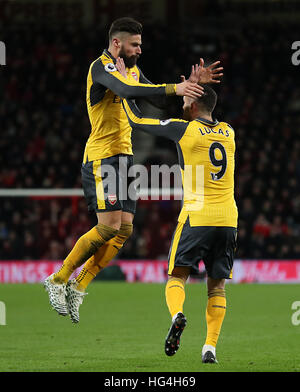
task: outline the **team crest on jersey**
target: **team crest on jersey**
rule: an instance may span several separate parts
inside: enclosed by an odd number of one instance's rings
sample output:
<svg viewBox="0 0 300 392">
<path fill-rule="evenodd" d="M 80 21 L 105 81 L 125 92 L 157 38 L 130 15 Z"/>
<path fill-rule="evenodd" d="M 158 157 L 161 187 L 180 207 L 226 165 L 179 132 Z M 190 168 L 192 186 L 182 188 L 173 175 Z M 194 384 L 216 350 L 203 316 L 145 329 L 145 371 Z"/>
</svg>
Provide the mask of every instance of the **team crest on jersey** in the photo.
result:
<svg viewBox="0 0 300 392">
<path fill-rule="evenodd" d="M 161 119 L 160 124 L 164 126 L 165 125 L 169 124 L 171 121 L 171 119 L 166 119 L 168 120 L 162 120 Z"/>
<path fill-rule="evenodd" d="M 112 194 L 114 195 L 108 195 L 108 200 L 111 205 L 115 205 L 117 201 L 117 197 L 116 194 Z"/>
<path fill-rule="evenodd" d="M 138 77 L 137 73 L 133 71 L 132 73 L 131 71 L 131 74 L 136 81 L 138 81 Z"/>
<path fill-rule="evenodd" d="M 117 69 L 113 63 L 110 63 L 106 64 L 104 68 L 106 72 L 112 72 L 117 71 Z"/>
</svg>

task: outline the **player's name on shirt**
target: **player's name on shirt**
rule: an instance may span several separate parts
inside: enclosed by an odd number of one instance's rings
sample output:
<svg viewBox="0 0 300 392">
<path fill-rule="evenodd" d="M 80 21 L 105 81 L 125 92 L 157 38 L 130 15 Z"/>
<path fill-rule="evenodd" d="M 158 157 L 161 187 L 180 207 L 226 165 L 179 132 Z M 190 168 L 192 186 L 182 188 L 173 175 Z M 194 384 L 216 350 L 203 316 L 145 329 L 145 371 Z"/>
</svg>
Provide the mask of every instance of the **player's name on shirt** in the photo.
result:
<svg viewBox="0 0 300 392">
<path fill-rule="evenodd" d="M 229 137 L 230 135 L 230 130 L 227 129 L 223 130 L 222 128 L 216 129 L 216 126 L 215 128 L 207 127 L 199 127 L 199 130 L 202 136 L 207 136 L 205 135 L 213 133 L 216 134 L 222 134 L 224 136 Z"/>
</svg>

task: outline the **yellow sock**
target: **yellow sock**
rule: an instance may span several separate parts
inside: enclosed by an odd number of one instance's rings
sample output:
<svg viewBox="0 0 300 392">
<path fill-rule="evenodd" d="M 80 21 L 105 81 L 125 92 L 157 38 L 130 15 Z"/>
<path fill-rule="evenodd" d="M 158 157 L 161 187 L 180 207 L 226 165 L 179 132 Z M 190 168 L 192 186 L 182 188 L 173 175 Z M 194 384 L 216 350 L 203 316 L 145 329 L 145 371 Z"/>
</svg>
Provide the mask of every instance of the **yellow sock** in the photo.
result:
<svg viewBox="0 0 300 392">
<path fill-rule="evenodd" d="M 185 281 L 182 279 L 174 277 L 170 277 L 166 285 L 165 290 L 166 302 L 170 313 L 172 318 L 176 313 L 180 312 L 183 312 L 183 306 L 185 299 Z"/>
<path fill-rule="evenodd" d="M 208 294 L 208 299 L 206 311 L 207 335 L 205 344 L 208 345 L 216 346 L 219 336 L 226 311 L 226 304 L 225 289 L 213 289 Z"/>
<path fill-rule="evenodd" d="M 94 263 L 99 265 L 100 269 L 105 268 L 108 264 L 118 253 L 123 246 L 127 239 L 131 236 L 133 229 L 133 225 L 129 223 L 122 223 L 119 231 L 115 237 L 110 240 L 95 254 L 95 258 Z"/>
<path fill-rule="evenodd" d="M 115 257 L 131 234 L 133 229 L 133 225 L 128 223 L 122 223 L 119 231 L 116 236 L 112 238 L 108 241 L 100 248 L 97 251 L 94 255 L 87 260 L 81 272 L 76 279 L 78 283 L 78 289 L 84 291 L 88 285 L 96 276 L 102 269 L 106 267 L 109 262 Z"/>
<path fill-rule="evenodd" d="M 67 257 L 64 261 L 63 265 L 59 271 L 54 275 L 53 280 L 55 282 L 62 282 L 66 283 L 73 272 L 95 253 L 102 246 L 111 238 L 117 234 L 118 230 L 108 226 L 102 224 L 98 224 L 98 225 L 94 227 L 87 233 L 80 237 Z"/>
<path fill-rule="evenodd" d="M 86 288 L 89 283 L 93 280 L 96 275 L 92 270 L 89 270 L 84 266 L 77 277 L 76 276 L 77 285 L 77 289 L 80 291 L 85 291 Z"/>
</svg>

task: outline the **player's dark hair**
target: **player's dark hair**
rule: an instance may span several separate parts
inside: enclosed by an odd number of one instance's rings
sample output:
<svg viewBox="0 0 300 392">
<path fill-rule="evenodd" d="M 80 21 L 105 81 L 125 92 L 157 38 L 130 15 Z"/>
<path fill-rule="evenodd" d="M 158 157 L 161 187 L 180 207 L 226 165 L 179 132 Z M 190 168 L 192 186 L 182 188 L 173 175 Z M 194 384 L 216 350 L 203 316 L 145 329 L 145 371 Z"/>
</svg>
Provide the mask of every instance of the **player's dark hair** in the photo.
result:
<svg viewBox="0 0 300 392">
<path fill-rule="evenodd" d="M 201 84 L 204 90 L 204 94 L 200 97 L 198 98 L 197 102 L 200 107 L 204 109 L 203 110 L 209 113 L 212 113 L 216 105 L 217 101 L 217 95 L 214 89 L 207 85 Z"/>
<path fill-rule="evenodd" d="M 122 32 L 126 32 L 132 35 L 141 35 L 142 33 L 142 24 L 134 19 L 129 17 L 121 17 L 123 18 L 116 19 L 111 25 L 109 31 L 109 41 L 112 41 L 111 40 L 116 33 Z"/>
</svg>

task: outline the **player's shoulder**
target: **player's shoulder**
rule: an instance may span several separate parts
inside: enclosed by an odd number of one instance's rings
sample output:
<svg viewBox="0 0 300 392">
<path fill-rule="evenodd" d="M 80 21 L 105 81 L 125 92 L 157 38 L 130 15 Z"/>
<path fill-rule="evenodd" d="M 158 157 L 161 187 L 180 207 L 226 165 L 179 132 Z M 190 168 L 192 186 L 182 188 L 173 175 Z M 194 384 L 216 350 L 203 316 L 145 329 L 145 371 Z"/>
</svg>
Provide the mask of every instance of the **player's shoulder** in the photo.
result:
<svg viewBox="0 0 300 392">
<path fill-rule="evenodd" d="M 170 124 L 173 125 L 173 124 L 177 125 L 179 124 L 184 126 L 187 127 L 190 125 L 190 122 L 179 118 L 170 118 L 168 119 L 160 120 L 160 125 L 164 125 L 163 126 Z"/>
<path fill-rule="evenodd" d="M 234 132 L 234 130 L 232 126 L 228 123 L 224 121 L 220 121 L 218 125 L 223 129 L 226 129 L 227 128 L 233 132 Z"/>
<path fill-rule="evenodd" d="M 117 70 L 113 60 L 105 50 L 104 50 L 102 54 L 91 62 L 90 66 L 90 70 L 94 68 L 101 68 L 108 72 L 113 72 Z"/>
</svg>

